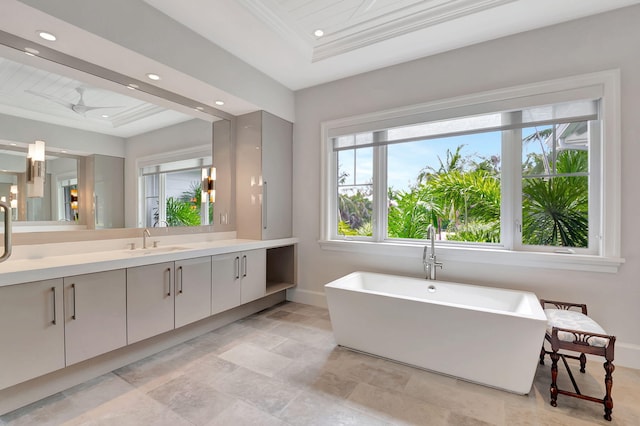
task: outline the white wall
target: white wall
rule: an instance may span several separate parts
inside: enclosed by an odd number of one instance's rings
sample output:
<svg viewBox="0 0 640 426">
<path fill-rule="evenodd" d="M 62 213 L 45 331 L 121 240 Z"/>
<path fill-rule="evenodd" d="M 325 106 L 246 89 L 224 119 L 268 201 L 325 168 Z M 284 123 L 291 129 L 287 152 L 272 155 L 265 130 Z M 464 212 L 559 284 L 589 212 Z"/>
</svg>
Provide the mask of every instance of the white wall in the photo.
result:
<svg viewBox="0 0 640 426">
<path fill-rule="evenodd" d="M 207 146 L 210 153 L 212 148 L 213 123 L 198 119 L 188 121 L 129 138 L 126 140 L 125 171 L 124 179 L 125 185 L 125 227 L 137 227 L 136 217 L 138 194 L 137 195 L 138 173 L 136 162 L 141 158 L 197 147 Z"/>
<path fill-rule="evenodd" d="M 640 159 L 640 121 L 636 118 L 640 107 L 640 56 L 638 52 L 640 36 L 640 5 L 617 11 L 476 45 L 296 92 L 296 120 L 294 128 L 294 233 L 299 239 L 298 289 L 290 292 L 289 298 L 307 303 L 324 304 L 323 284 L 354 270 L 378 271 L 423 277 L 421 257 L 407 258 L 354 254 L 320 249 L 318 242 L 320 234 L 320 122 L 328 120 L 528 83 L 617 68 L 621 69 L 622 115 L 622 254 L 626 262 L 617 273 L 589 273 L 462 262 L 446 262 L 439 279 L 534 291 L 539 297 L 587 303 L 591 314 L 607 331 L 618 336 L 616 364 L 640 368 L 640 243 L 640 225 L 637 213 L 640 209 L 640 193 L 637 189 L 637 172 Z"/>
<path fill-rule="evenodd" d="M 99 154 L 120 157 L 124 157 L 124 138 L 62 126 L 8 115 L 0 114 L 0 139 L 13 142 L 32 143 L 36 140 L 45 140 L 47 148 L 57 148 L 64 149 L 74 154 L 80 155 Z"/>
</svg>

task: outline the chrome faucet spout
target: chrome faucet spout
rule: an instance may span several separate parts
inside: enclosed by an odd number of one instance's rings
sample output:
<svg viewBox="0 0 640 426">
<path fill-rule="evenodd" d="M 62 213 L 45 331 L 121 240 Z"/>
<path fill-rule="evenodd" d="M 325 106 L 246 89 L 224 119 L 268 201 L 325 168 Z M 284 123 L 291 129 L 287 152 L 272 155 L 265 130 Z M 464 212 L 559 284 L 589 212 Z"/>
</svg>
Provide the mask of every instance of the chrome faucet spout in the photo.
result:
<svg viewBox="0 0 640 426">
<path fill-rule="evenodd" d="M 143 236 L 142 234 L 143 240 L 143 244 L 142 248 L 145 249 L 147 248 L 146 242 L 146 238 L 147 236 L 151 237 L 151 234 L 148 228 L 145 228 L 143 231 Z"/>
<path fill-rule="evenodd" d="M 427 254 L 428 247 L 425 245 L 423 252 L 423 261 L 424 269 L 426 273 L 426 279 L 431 280 L 436 280 L 436 268 L 441 268 L 442 270 L 443 265 L 441 262 L 437 262 L 436 258 L 435 249 L 435 229 L 433 225 L 429 225 L 427 229 L 427 236 L 430 241 L 430 249 L 428 257 Z"/>
</svg>

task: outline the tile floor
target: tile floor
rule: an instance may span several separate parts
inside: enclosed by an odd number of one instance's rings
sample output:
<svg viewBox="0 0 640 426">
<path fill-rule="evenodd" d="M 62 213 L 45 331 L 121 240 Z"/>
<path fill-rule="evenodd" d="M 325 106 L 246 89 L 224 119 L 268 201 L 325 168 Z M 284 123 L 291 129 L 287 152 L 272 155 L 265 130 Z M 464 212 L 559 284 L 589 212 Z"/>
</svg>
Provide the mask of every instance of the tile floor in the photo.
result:
<svg viewBox="0 0 640 426">
<path fill-rule="evenodd" d="M 560 396 L 557 409 L 548 404 L 549 366 L 539 367 L 531 394 L 520 396 L 453 379 L 336 347 L 327 310 L 297 303 L 284 303 L 60 393 L 0 417 L 0 425 L 239 425 L 457 425 L 640 425 L 640 371 L 619 367 L 614 374 L 614 409 L 612 422 L 603 421 L 601 405 Z M 601 368 L 594 361 L 579 379 L 585 393 L 600 388 Z"/>
</svg>

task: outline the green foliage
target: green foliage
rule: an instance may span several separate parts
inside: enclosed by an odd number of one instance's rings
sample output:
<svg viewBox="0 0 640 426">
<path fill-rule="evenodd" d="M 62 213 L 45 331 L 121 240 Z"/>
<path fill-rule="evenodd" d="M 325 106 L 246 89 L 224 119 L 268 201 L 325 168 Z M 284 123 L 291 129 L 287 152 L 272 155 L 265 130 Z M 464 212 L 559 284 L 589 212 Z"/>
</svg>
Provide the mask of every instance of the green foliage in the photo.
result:
<svg viewBox="0 0 640 426">
<path fill-rule="evenodd" d="M 343 227 L 346 232 L 350 232 L 348 230 L 356 231 L 366 224 L 371 222 L 372 210 L 373 210 L 371 198 L 369 194 L 361 190 L 359 190 L 350 195 L 346 194 L 340 194 L 338 199 L 339 203 L 339 220 L 345 224 L 347 228 Z M 342 233 L 339 227 L 339 233 L 342 235 L 356 235 L 349 233 Z"/>
<path fill-rule="evenodd" d="M 402 238 L 427 239 L 427 229 L 429 224 L 437 224 L 437 219 L 440 212 L 440 208 L 432 203 L 427 194 L 418 190 L 414 190 L 409 192 L 399 192 L 390 194 L 390 200 L 392 200 L 388 213 L 388 234 L 390 238 Z"/>
<path fill-rule="evenodd" d="M 523 234 L 522 238 L 524 244 L 575 247 L 588 247 L 588 176 L 576 176 L 562 177 L 536 178 L 525 179 L 523 183 Z M 559 153 L 556 162 L 556 169 L 559 174 L 586 172 L 588 168 L 588 153 L 584 151 L 567 150 Z"/>
<path fill-rule="evenodd" d="M 338 234 L 341 235 L 351 236 L 358 235 L 357 230 L 352 229 L 349 225 L 349 224 L 341 220 L 340 220 L 338 224 Z"/>
<path fill-rule="evenodd" d="M 500 243 L 500 222 L 498 221 L 484 223 L 475 221 L 456 227 L 455 232 L 452 232 L 447 235 L 447 239 L 451 241 L 457 241 L 485 243 Z"/>
<path fill-rule="evenodd" d="M 166 219 L 169 226 L 196 226 L 200 225 L 200 212 L 194 207 L 192 203 L 169 197 L 166 201 Z"/>
</svg>

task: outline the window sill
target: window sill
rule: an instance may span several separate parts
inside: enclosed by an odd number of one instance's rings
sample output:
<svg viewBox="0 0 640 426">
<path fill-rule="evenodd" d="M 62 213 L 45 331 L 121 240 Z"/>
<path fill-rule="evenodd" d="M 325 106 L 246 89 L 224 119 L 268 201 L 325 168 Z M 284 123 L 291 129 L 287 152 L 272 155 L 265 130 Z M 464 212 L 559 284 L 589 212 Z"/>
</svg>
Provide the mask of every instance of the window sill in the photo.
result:
<svg viewBox="0 0 640 426">
<path fill-rule="evenodd" d="M 617 273 L 620 266 L 626 261 L 622 258 L 586 255 L 513 251 L 494 248 L 436 247 L 436 253 L 440 261 L 455 261 L 475 263 L 555 269 L 594 272 Z M 322 240 L 318 242 L 322 249 L 349 252 L 361 254 L 422 258 L 424 244 L 399 243 L 395 242 L 377 242 L 346 240 Z"/>
</svg>

